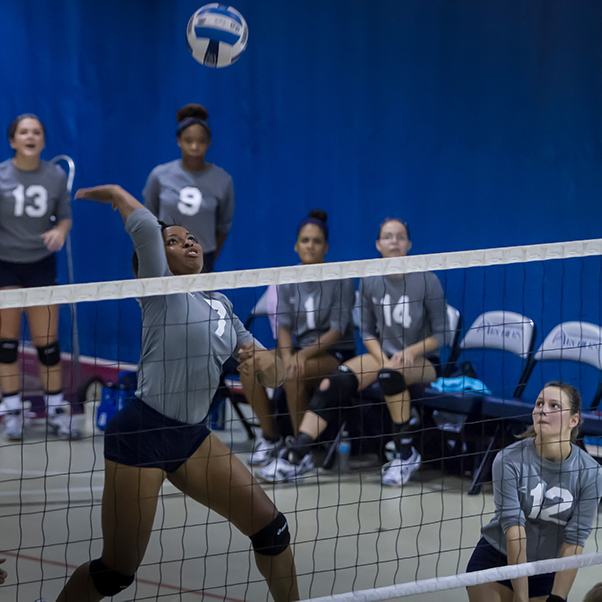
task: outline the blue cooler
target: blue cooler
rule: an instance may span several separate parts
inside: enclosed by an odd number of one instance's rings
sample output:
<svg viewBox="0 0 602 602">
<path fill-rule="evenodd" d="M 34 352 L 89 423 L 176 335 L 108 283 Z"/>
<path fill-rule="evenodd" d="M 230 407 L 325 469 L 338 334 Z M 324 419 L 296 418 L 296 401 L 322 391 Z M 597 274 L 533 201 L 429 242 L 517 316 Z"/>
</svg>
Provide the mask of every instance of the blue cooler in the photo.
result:
<svg viewBox="0 0 602 602">
<path fill-rule="evenodd" d="M 99 430 L 104 431 L 110 421 L 117 412 L 123 408 L 128 399 L 135 395 L 136 387 L 136 373 L 132 371 L 120 371 L 118 383 L 102 388 L 102 392 L 101 401 L 97 409 L 96 422 L 96 426 Z"/>
</svg>

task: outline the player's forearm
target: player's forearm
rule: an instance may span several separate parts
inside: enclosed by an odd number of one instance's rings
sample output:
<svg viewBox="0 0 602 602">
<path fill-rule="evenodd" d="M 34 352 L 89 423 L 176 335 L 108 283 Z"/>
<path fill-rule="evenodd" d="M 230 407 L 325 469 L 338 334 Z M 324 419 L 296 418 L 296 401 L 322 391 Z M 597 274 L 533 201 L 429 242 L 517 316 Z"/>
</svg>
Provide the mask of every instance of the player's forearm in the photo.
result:
<svg viewBox="0 0 602 602">
<path fill-rule="evenodd" d="M 520 526 L 510 527 L 506 533 L 507 551 L 507 557 L 508 565 L 522 564 L 527 562 L 527 546 L 526 533 L 524 527 Z M 528 577 L 521 577 L 511 580 L 515 595 L 515 602 L 527 602 L 529 598 Z"/>
<path fill-rule="evenodd" d="M 293 348 L 292 337 L 289 329 L 281 326 L 278 330 L 278 348 L 282 358 L 285 359 L 291 356 L 293 352 Z"/>
<path fill-rule="evenodd" d="M 225 232 L 216 231 L 215 237 L 216 241 L 215 260 L 218 257 L 227 238 L 228 234 L 229 233 Z"/>
<path fill-rule="evenodd" d="M 336 329 L 331 329 L 320 336 L 315 344 L 302 348 L 303 355 L 308 359 L 326 351 L 326 350 L 340 338 L 340 332 Z"/>
<path fill-rule="evenodd" d="M 366 348 L 369 354 L 375 357 L 379 362 L 383 362 L 384 353 L 380 344 L 377 339 L 368 338 L 363 341 Z"/>
<path fill-rule="evenodd" d="M 427 355 L 432 352 L 437 350 L 439 346 L 437 341 L 435 337 L 429 337 L 424 340 L 414 344 L 407 347 L 407 349 L 412 351 L 415 356 L 419 356 L 423 357 Z"/>
<path fill-rule="evenodd" d="M 569 569 L 567 570 L 556 572 L 552 593 L 566 599 L 571 589 L 577 574 L 578 569 Z M 560 557 L 564 557 L 582 554 L 583 550 L 583 546 L 574 545 L 563 543 L 561 547 Z"/>
<path fill-rule="evenodd" d="M 59 221 L 55 227 L 58 230 L 65 236 L 69 233 L 72 227 L 72 220 L 70 219 L 65 219 L 60 221 Z"/>
</svg>

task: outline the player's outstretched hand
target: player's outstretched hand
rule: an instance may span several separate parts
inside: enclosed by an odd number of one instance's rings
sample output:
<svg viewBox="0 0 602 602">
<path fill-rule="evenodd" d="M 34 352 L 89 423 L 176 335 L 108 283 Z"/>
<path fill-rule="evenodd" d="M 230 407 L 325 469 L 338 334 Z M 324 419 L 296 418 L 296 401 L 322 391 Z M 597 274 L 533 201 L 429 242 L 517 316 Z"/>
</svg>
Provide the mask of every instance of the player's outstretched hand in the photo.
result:
<svg viewBox="0 0 602 602">
<path fill-rule="evenodd" d="M 114 209 L 119 210 L 124 220 L 133 211 L 144 206 L 133 197 L 133 196 L 118 185 L 104 185 L 95 187 L 79 189 L 75 195 L 74 199 L 86 199 L 104 203 L 110 203 Z"/>
<path fill-rule="evenodd" d="M 92 200 L 103 203 L 110 203 L 114 204 L 118 199 L 122 199 L 126 196 L 131 196 L 121 186 L 115 185 L 103 185 L 95 187 L 83 188 L 78 190 L 75 195 L 74 199 L 85 199 Z"/>
<path fill-rule="evenodd" d="M 7 572 L 1 569 L 0 570 L 0 585 L 2 585 L 5 581 L 7 577 Z M 0 558 L 0 564 L 6 562 L 6 558 Z"/>
</svg>

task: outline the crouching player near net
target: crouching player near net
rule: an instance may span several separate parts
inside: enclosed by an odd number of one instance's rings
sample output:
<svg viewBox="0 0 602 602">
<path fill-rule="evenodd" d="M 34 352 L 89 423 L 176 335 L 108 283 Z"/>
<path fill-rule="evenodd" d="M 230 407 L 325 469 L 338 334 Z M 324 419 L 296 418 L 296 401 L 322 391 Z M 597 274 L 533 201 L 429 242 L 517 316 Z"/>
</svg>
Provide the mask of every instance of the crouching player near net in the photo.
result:
<svg viewBox="0 0 602 602">
<path fill-rule="evenodd" d="M 340 366 L 336 374 L 323 380 L 313 397 L 295 439 L 287 442 L 288 452 L 254 474 L 270 483 L 297 479 L 313 467 L 311 449 L 314 442 L 326 428 L 329 422 L 339 418 L 341 408 L 349 407 L 359 392 L 378 380 L 392 420 L 393 439 L 396 449 L 393 460 L 382 468 L 382 484 L 390 486 L 403 486 L 420 464 L 421 456 L 412 445 L 410 422 L 410 396 L 406 385 L 437 380 L 439 369 L 438 347 L 442 344 L 445 328 L 446 302 L 440 282 L 435 274 L 428 272 L 368 277 L 360 281 L 361 336 L 369 353 L 351 359 Z M 406 256 L 411 247 L 408 227 L 400 219 L 388 218 L 381 225 L 375 246 L 384 258 Z"/>
<path fill-rule="evenodd" d="M 115 595 L 130 585 L 143 558 L 151 533 L 160 489 L 166 478 L 182 492 L 223 516 L 252 540 L 257 565 L 276 601 L 298 600 L 298 590 L 287 522 L 246 468 L 207 428 L 204 420 L 219 382 L 222 365 L 230 355 L 240 351 L 241 371 L 259 371 L 264 381 L 275 382 L 282 365 L 275 369 L 274 354 L 259 348 L 232 311 L 231 303 L 222 294 L 198 292 L 142 298 L 143 335 L 136 396 L 110 422 L 105 433 L 105 480 L 102 505 L 103 550 L 101 558 L 85 563 L 76 570 L 58 598 L 62 602 L 96 601 Z M 139 278 L 200 273 L 203 265 L 203 250 L 191 233 L 179 226 L 161 226 L 151 212 L 119 186 L 101 186 L 78 191 L 75 198 L 85 198 L 111 204 L 120 212 L 135 246 Z"/>
<path fill-rule="evenodd" d="M 502 566 L 581 554 L 586 540 L 592 529 L 602 491 L 602 473 L 597 462 L 575 444 L 580 424 L 581 400 L 579 392 L 571 385 L 556 381 L 547 384 L 538 396 L 533 412 L 533 426 L 522 435 L 520 440 L 499 452 L 493 463 L 493 477 L 495 516 L 491 522 L 482 529 L 482 538 L 478 543 L 467 566 L 467 573 Z M 577 568 L 564 571 L 476 585 L 467 588 L 470 602 L 524 602 L 531 600 L 554 602 L 565 602 L 576 576 Z"/>
</svg>

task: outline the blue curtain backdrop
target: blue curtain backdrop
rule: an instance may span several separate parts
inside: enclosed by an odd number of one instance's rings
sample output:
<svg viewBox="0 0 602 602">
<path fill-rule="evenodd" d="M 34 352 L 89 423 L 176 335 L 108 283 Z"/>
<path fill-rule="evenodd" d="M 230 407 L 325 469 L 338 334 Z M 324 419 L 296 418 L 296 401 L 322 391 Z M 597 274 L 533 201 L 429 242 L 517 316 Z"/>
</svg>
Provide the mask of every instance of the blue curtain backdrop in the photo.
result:
<svg viewBox="0 0 602 602">
<path fill-rule="evenodd" d="M 201 3 L 197 0 L 5 0 L 0 5 L 1 72 L 0 123 L 6 125 L 20 112 L 35 112 L 44 120 L 48 132 L 45 159 L 66 152 L 77 162 L 76 187 L 116 182 L 139 196 L 151 168 L 179 156 L 174 133 L 176 109 L 191 101 L 207 106 L 214 137 L 208 157 L 234 176 L 237 203 L 233 229 L 217 265 L 222 270 L 293 264 L 297 259 L 293 249 L 297 222 L 313 207 L 328 210 L 331 228 L 330 261 L 375 257 L 374 240 L 379 222 L 387 215 L 401 216 L 411 224 L 415 254 L 600 237 L 601 198 L 602 3 L 596 0 L 316 0 L 235 0 L 250 26 L 249 48 L 236 65 L 219 71 L 202 67 L 190 57 L 185 40 L 185 24 Z M 442 275 L 450 302 L 461 308 L 468 323 L 482 310 L 503 307 L 532 315 L 542 333 L 573 314 L 601 323 L 599 291 L 582 290 L 583 276 L 565 280 L 559 267 L 537 267 L 523 284 L 524 273 L 498 280 L 501 294 L 483 296 L 483 281 L 451 273 Z M 130 278 L 131 245 L 118 216 L 105 207 L 82 201 L 74 203 L 73 243 L 76 280 L 81 282 Z M 134 301 L 79 308 L 83 353 L 115 359 L 136 359 L 139 347 L 139 311 Z M 253 300 L 239 296 L 237 310 L 244 318 Z M 593 262 L 585 272 L 599 279 L 600 264 Z M 2 157 L 12 154 L 4 137 Z M 67 324 L 63 325 L 63 346 L 68 346 Z M 542 277 L 547 283 L 542 305 Z M 60 277 L 65 281 L 64 257 Z"/>
</svg>

